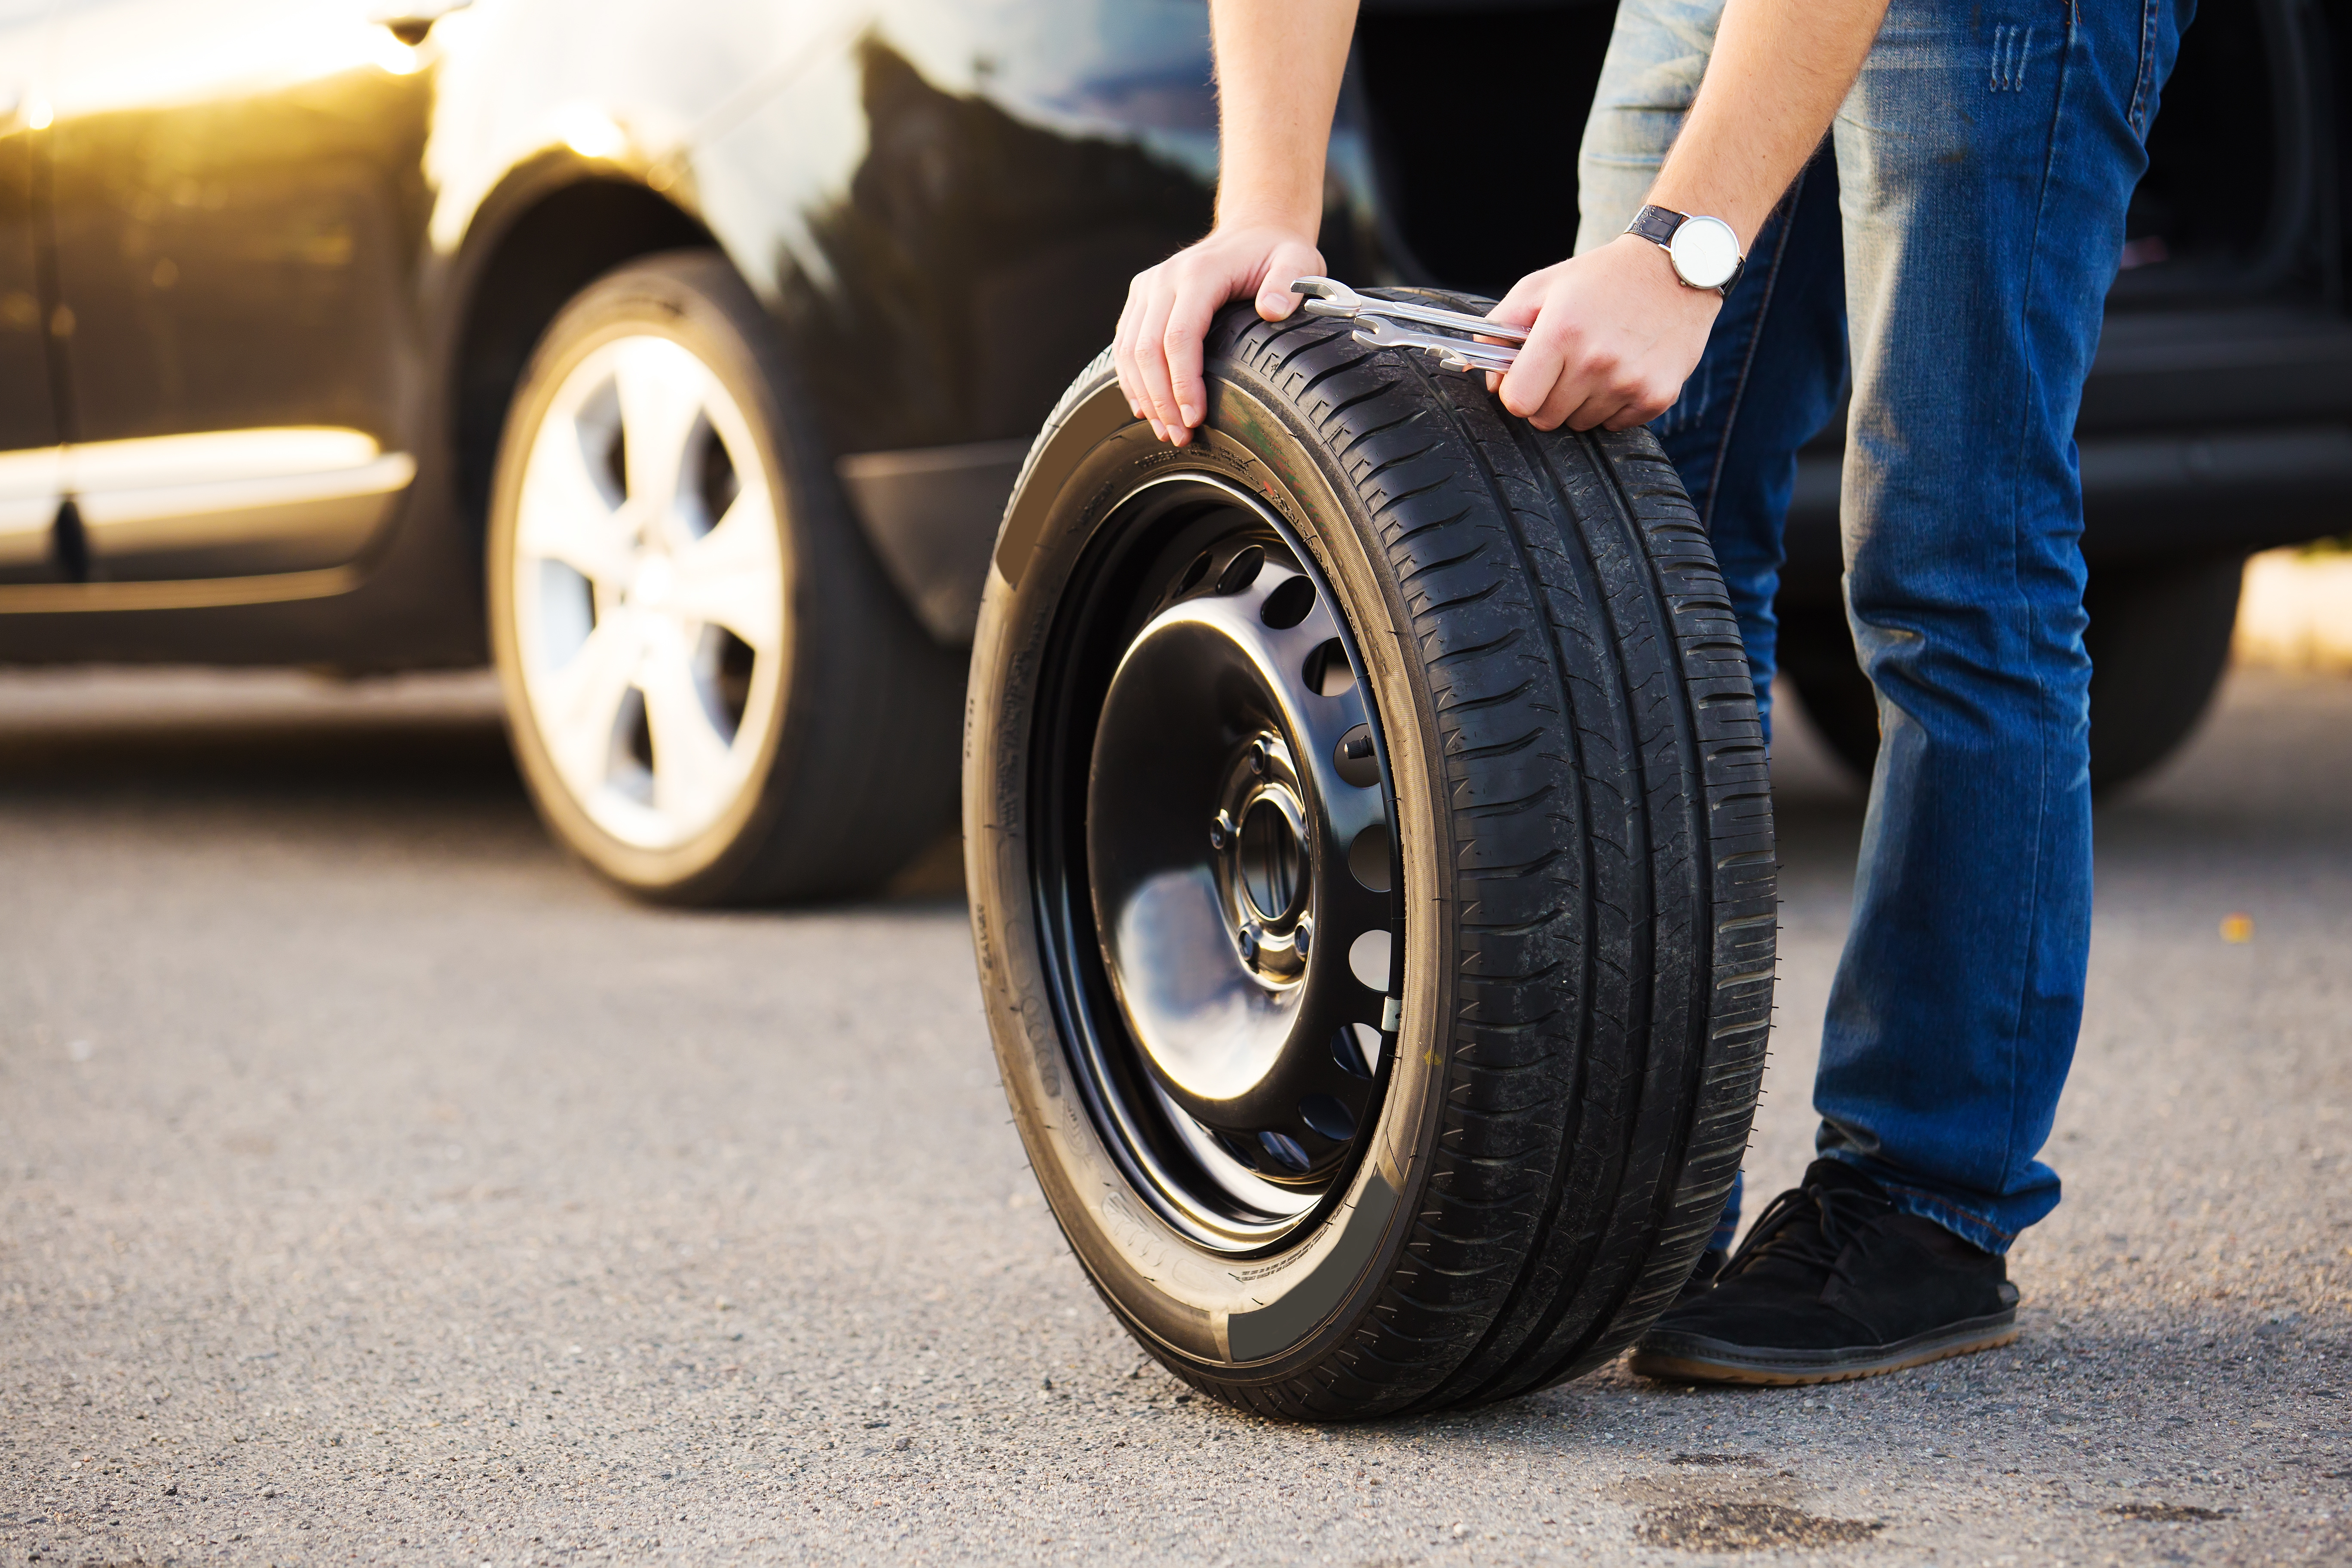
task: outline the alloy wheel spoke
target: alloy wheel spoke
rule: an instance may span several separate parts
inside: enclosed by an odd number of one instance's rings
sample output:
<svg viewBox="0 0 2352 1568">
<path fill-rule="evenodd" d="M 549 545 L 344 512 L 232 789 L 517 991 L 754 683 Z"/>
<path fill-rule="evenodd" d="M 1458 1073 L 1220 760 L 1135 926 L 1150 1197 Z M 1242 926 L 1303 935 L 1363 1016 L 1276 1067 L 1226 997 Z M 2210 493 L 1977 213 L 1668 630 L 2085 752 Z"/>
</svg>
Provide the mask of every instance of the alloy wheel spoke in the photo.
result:
<svg viewBox="0 0 2352 1568">
<path fill-rule="evenodd" d="M 635 558 L 627 509 L 615 510 L 592 475 L 578 426 L 570 419 L 553 419 L 541 428 L 532 451 L 519 506 L 518 550 L 524 558 L 559 561 L 598 585 L 616 592 L 628 577 Z"/>
<path fill-rule="evenodd" d="M 665 516 L 673 507 L 684 479 L 685 454 L 711 382 L 709 373 L 687 349 L 666 340 L 648 337 L 627 340 L 616 345 L 614 364 L 621 416 L 627 489 L 631 501 L 655 517 Z"/>
<path fill-rule="evenodd" d="M 625 611 L 603 618 L 571 658 L 541 682 L 534 702 L 551 761 L 577 799 L 589 800 L 603 786 L 609 772 L 620 711 L 643 656 L 642 630 Z"/>
<path fill-rule="evenodd" d="M 676 575 L 671 602 L 678 615 L 725 628 L 760 654 L 772 654 L 781 647 L 782 617 L 781 551 L 765 485 L 754 481 L 744 488 L 712 531 L 675 554 Z"/>
<path fill-rule="evenodd" d="M 730 780 L 732 742 L 719 731 L 696 675 L 685 637 L 662 637 L 648 648 L 639 677 L 652 742 L 655 809 L 689 818 L 700 816 L 728 790 Z"/>
</svg>

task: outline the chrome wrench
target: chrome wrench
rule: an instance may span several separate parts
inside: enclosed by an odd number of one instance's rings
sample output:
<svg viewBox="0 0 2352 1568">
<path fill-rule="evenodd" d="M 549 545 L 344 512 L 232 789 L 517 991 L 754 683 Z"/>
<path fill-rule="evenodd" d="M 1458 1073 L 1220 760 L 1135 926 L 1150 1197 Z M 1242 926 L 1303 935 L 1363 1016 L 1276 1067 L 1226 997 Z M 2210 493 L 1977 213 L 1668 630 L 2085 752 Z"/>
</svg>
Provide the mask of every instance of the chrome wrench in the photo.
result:
<svg viewBox="0 0 2352 1568">
<path fill-rule="evenodd" d="M 1474 334 L 1519 345 L 1526 340 L 1527 329 L 1416 302 L 1370 298 L 1332 279 L 1307 276 L 1294 280 L 1291 291 L 1307 296 L 1304 308 L 1312 315 L 1354 321 L 1356 340 L 1370 346 L 1416 349 L 1432 354 L 1443 367 L 1466 373 L 1507 372 L 1517 358 L 1517 348 L 1414 329 L 1432 326 L 1451 333 Z"/>
</svg>

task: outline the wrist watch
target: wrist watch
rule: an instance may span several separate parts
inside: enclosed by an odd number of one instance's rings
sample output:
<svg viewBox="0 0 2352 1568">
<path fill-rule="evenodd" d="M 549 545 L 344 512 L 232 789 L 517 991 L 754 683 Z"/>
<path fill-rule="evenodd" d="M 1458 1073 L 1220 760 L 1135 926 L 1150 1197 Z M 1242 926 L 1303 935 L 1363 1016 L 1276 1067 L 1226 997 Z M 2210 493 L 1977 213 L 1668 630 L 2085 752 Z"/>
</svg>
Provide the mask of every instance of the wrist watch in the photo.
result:
<svg viewBox="0 0 2352 1568">
<path fill-rule="evenodd" d="M 1736 233 L 1722 220 L 1710 216 L 1687 215 L 1658 205 L 1644 205 L 1626 230 L 1665 249 L 1678 279 L 1686 288 L 1711 289 L 1727 297 L 1745 267 Z"/>
</svg>

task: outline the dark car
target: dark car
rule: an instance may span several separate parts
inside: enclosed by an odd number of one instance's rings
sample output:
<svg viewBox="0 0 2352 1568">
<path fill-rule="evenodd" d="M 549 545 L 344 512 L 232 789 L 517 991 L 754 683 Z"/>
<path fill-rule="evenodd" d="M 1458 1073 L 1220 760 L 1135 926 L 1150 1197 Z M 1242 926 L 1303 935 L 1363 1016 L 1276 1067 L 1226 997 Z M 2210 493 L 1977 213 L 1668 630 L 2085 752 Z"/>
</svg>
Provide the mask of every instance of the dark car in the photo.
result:
<svg viewBox="0 0 2352 1568">
<path fill-rule="evenodd" d="M 712 0 L 690 6 L 562 0 L 0 0 L 0 659 L 298 664 L 364 671 L 496 662 L 524 776 L 556 835 L 604 875 L 651 897 L 727 902 L 855 889 L 898 867 L 952 820 L 964 654 L 1002 507 L 1039 421 L 1108 338 L 1129 275 L 1206 227 L 1216 156 L 1203 0 Z M 2245 552 L 2345 529 L 2352 482 L 2352 326 L 2344 316 L 2346 170 L 2334 100 L 2351 32 L 2341 0 L 2207 0 L 2167 99 L 2082 422 L 2102 776 L 2143 767 L 2186 731 L 2217 678 Z M 1573 159 L 1496 152 L 1572 137 L 1598 69 L 1611 5 L 1370 5 L 1335 133 L 1324 248 L 1337 277 L 1496 289 L 1570 247 Z M 1864 768 L 1874 720 L 1836 610 L 1834 436 L 1809 455 L 1791 529 L 1784 647 L 1808 705 Z"/>
</svg>

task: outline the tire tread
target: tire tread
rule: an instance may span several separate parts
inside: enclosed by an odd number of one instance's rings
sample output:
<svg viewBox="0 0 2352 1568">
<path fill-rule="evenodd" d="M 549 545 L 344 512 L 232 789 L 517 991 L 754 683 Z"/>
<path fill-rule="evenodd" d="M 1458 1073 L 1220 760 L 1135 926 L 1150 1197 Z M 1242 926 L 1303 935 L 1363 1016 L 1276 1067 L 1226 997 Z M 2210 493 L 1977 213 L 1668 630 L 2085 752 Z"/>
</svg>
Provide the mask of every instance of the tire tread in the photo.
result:
<svg viewBox="0 0 2352 1568">
<path fill-rule="evenodd" d="M 1304 317 L 1270 326 L 1243 310 L 1220 317 L 1209 353 L 1296 407 L 1360 493 L 1394 582 L 1440 731 L 1445 795 L 1439 816 L 1453 849 L 1458 1009 L 1449 1025 L 1444 1108 L 1431 1173 L 1401 1263 L 1345 1349 L 1309 1373 L 1270 1386 L 1194 1377 L 1205 1392 L 1279 1417 L 1349 1418 L 1510 1397 L 1575 1375 L 1617 1356 L 1673 1298 L 1711 1229 L 1743 1155 L 1764 1052 L 1775 930 L 1770 806 L 1759 727 L 1727 595 L 1696 513 L 1649 433 L 1543 434 L 1507 418 L 1476 384 L 1391 353 L 1365 353 L 1344 328 Z"/>
</svg>

